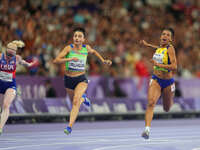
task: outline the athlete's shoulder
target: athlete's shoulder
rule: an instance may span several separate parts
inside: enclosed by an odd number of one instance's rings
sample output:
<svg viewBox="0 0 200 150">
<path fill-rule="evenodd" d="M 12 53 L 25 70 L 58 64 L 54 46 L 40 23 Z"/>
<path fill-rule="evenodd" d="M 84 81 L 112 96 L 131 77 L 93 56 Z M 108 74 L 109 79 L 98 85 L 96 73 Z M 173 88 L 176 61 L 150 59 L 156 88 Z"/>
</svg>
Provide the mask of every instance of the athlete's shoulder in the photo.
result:
<svg viewBox="0 0 200 150">
<path fill-rule="evenodd" d="M 74 47 L 73 44 L 69 44 L 64 47 L 66 48 L 73 48 Z"/>
<path fill-rule="evenodd" d="M 89 53 L 93 53 L 94 52 L 94 48 L 93 50 L 91 46 L 87 44 L 86 47 Z"/>
<path fill-rule="evenodd" d="M 86 44 L 82 44 L 83 49 L 84 48 L 87 48 L 87 45 Z"/>
<path fill-rule="evenodd" d="M 171 44 L 170 43 L 167 47 L 167 49 L 172 48 L 174 49 L 174 46 Z"/>
<path fill-rule="evenodd" d="M 20 55 L 16 55 L 16 59 L 19 60 L 21 59 L 21 56 Z"/>
<path fill-rule="evenodd" d="M 86 47 L 89 53 L 94 53 L 95 50 L 91 48 L 91 46 L 90 45 L 86 45 Z"/>
<path fill-rule="evenodd" d="M 91 46 L 87 44 L 86 47 L 89 51 L 90 50 L 95 51 Z"/>
<path fill-rule="evenodd" d="M 87 44 L 85 44 L 85 46 L 87 49 L 91 49 L 91 46 Z"/>
<path fill-rule="evenodd" d="M 16 62 L 20 64 L 22 60 L 22 57 L 20 55 L 16 55 Z"/>
<path fill-rule="evenodd" d="M 74 45 L 72 44 L 67 45 L 68 48 L 74 48 Z"/>
<path fill-rule="evenodd" d="M 74 45 L 70 44 L 66 46 L 65 46 L 63 50 L 64 51 L 69 51 L 74 47 L 72 46 Z"/>
</svg>

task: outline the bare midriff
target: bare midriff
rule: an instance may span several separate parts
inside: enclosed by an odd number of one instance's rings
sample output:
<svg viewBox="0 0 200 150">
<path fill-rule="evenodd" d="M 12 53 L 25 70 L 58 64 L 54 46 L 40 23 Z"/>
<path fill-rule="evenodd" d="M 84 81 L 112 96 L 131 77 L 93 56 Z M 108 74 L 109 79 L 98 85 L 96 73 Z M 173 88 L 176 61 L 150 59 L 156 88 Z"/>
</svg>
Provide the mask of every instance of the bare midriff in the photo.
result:
<svg viewBox="0 0 200 150">
<path fill-rule="evenodd" d="M 79 76 L 85 74 L 85 70 L 84 72 L 80 72 L 70 71 L 66 70 L 65 73 L 66 76 L 74 77 Z"/>
<path fill-rule="evenodd" d="M 159 78 L 162 79 L 169 79 L 173 78 L 173 72 L 172 71 L 168 72 L 166 72 L 158 70 L 154 70 L 153 73 L 155 75 Z"/>
</svg>

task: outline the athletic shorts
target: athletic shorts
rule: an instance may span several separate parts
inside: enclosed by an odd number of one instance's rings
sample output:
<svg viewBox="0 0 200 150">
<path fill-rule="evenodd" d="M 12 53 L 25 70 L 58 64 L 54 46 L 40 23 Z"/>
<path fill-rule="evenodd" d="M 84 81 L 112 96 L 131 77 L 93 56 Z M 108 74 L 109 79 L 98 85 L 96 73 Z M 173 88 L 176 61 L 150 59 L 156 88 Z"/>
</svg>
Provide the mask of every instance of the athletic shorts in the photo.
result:
<svg viewBox="0 0 200 150">
<path fill-rule="evenodd" d="M 68 88 L 74 90 L 77 85 L 81 82 L 89 83 L 88 82 L 88 80 L 85 75 L 81 75 L 76 77 L 70 77 L 65 75 L 64 78 L 64 82 L 65 88 Z"/>
<path fill-rule="evenodd" d="M 161 79 L 156 76 L 157 75 L 152 75 L 152 79 L 156 80 L 159 84 L 161 88 L 162 89 L 163 89 L 171 85 L 175 82 L 174 79 L 175 78 L 167 79 Z"/>
<path fill-rule="evenodd" d="M 5 93 L 7 89 L 11 88 L 15 90 L 16 90 L 16 79 L 12 79 L 14 80 L 12 82 L 8 82 L 1 80 L 0 81 L 0 92 L 1 94 L 5 94 Z"/>
</svg>

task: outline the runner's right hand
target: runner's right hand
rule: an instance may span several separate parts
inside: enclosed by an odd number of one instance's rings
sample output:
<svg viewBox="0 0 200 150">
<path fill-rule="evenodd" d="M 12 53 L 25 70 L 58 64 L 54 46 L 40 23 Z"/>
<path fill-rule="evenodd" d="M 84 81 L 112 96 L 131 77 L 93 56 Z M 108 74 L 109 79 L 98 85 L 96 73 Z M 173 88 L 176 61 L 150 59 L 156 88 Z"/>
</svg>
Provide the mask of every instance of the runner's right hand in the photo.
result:
<svg viewBox="0 0 200 150">
<path fill-rule="evenodd" d="M 149 46 L 149 42 L 148 44 L 145 40 L 140 40 L 140 44 L 144 45 L 145 46 Z"/>
<path fill-rule="evenodd" d="M 74 60 L 72 61 L 78 61 L 79 59 L 75 57 L 73 57 L 73 59 L 72 57 L 70 61 Z"/>
</svg>

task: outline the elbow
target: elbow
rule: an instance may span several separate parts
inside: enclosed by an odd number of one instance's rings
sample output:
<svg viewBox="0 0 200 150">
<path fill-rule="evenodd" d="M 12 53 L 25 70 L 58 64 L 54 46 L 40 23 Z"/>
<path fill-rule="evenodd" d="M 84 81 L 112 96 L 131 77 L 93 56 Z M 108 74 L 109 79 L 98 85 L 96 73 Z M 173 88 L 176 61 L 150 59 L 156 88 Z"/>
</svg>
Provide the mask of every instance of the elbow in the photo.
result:
<svg viewBox="0 0 200 150">
<path fill-rule="evenodd" d="M 178 69 L 177 64 L 174 69 L 176 71 Z"/>
<path fill-rule="evenodd" d="M 54 59 L 53 62 L 55 64 L 59 63 L 58 62 L 57 59 Z"/>
<path fill-rule="evenodd" d="M 171 69 L 173 71 L 177 71 L 177 65 L 173 65 Z"/>
</svg>

